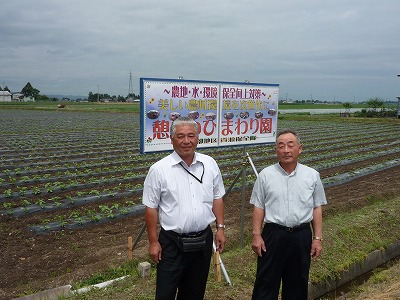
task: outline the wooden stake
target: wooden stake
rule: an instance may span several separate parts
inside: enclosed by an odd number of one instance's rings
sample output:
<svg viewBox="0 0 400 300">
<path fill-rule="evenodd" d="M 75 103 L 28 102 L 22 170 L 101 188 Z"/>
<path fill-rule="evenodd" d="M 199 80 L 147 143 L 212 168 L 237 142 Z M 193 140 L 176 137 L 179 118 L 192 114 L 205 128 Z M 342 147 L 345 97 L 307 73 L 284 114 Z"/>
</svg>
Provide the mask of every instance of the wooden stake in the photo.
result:
<svg viewBox="0 0 400 300">
<path fill-rule="evenodd" d="M 133 239 L 132 237 L 128 237 L 128 260 L 132 260 L 133 258 Z"/>
<path fill-rule="evenodd" d="M 214 255 L 215 272 L 216 276 L 216 281 L 219 282 L 221 281 L 221 272 L 220 259 L 219 252 L 215 250 Z"/>
</svg>

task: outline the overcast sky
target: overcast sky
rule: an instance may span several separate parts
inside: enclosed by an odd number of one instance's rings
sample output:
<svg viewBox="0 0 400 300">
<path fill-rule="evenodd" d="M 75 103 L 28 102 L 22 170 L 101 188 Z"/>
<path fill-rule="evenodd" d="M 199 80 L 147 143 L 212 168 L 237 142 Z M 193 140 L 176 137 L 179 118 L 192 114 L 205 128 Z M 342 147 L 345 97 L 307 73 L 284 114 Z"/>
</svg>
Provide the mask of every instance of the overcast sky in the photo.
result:
<svg viewBox="0 0 400 300">
<path fill-rule="evenodd" d="M 14 0 L 2 2 L 0 9 L 0 87 L 8 86 L 12 92 L 19 92 L 28 81 L 44 95 L 55 94 L 88 96 L 89 91 L 127 96 L 129 89 L 129 75 L 132 71 L 134 93 L 139 94 L 139 77 L 175 79 L 182 75 L 185 79 L 242 82 L 246 80 L 256 83 L 276 83 L 280 85 L 280 98 L 351 101 L 363 101 L 375 96 L 389 101 L 400 95 L 400 29 L 400 0 L 277 0 L 117 0 L 113 1 L 97 0 Z"/>
</svg>

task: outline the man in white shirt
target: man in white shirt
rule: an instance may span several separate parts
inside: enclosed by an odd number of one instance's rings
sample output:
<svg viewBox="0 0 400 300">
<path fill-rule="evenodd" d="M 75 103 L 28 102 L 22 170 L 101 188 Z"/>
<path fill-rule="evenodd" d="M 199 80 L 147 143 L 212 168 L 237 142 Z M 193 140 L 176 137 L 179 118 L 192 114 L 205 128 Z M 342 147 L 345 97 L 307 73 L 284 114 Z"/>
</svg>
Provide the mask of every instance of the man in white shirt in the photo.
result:
<svg viewBox="0 0 400 300">
<path fill-rule="evenodd" d="M 316 258 L 320 256 L 322 251 L 322 206 L 327 203 L 323 186 L 318 171 L 297 162 L 302 149 L 298 134 L 290 129 L 278 132 L 276 140 L 276 151 L 279 162 L 262 170 L 259 175 L 254 185 L 250 203 L 254 205 L 253 214 L 253 236 L 252 247 L 254 252 L 258 255 L 257 270 L 252 299 L 277 300 L 281 283 L 282 283 L 282 300 L 308 300 L 308 281 L 311 258 Z"/>
<path fill-rule="evenodd" d="M 145 180 L 143 192 L 143 203 L 146 207 L 145 217 L 149 242 L 149 253 L 153 261 L 157 263 L 156 295 L 155 299 L 160 300 L 174 299 L 177 293 L 177 299 L 203 299 L 205 291 L 212 251 L 213 236 L 210 224 L 215 221 L 217 228 L 215 236 L 216 251 L 222 252 L 226 241 L 224 233 L 224 215 L 223 196 L 225 192 L 221 174 L 218 166 L 214 159 L 209 156 L 195 152 L 198 142 L 198 127 L 196 122 L 188 117 L 180 117 L 173 122 L 170 134 L 174 152 L 152 165 Z M 157 225 L 159 221 L 161 229 L 159 235 Z"/>
</svg>

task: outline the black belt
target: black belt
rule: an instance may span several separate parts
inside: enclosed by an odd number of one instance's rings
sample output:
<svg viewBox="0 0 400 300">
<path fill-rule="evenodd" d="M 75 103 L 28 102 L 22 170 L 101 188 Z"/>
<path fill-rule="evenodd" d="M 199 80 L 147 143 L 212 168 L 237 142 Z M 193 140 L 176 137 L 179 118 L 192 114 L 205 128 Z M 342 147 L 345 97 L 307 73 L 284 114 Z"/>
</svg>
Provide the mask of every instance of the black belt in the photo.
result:
<svg viewBox="0 0 400 300">
<path fill-rule="evenodd" d="M 208 229 L 209 231 L 210 226 L 207 226 L 204 230 L 196 232 L 186 233 L 180 234 L 174 231 L 170 230 L 168 230 L 168 231 L 162 228 L 160 229 L 163 231 L 168 235 L 171 236 L 171 235 L 177 237 L 196 237 L 200 236 L 206 232 Z"/>
<path fill-rule="evenodd" d="M 266 228 L 276 229 L 283 230 L 284 230 L 288 232 L 294 232 L 302 230 L 308 228 L 310 228 L 310 223 L 304 223 L 296 226 L 290 227 L 288 227 L 274 223 L 267 223 L 265 224 Z"/>
</svg>

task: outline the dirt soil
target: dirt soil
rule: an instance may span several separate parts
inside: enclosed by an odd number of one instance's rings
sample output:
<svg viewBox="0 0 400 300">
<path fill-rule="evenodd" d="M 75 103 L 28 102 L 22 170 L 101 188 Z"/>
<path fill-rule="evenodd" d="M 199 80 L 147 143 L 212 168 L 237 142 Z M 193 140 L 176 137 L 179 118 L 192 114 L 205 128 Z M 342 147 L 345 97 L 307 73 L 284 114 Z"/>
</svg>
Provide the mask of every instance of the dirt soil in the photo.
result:
<svg viewBox="0 0 400 300">
<path fill-rule="evenodd" d="M 30 216 L 18 219 L 3 216 L 0 225 L 0 299 L 12 299 L 26 293 L 32 293 L 47 289 L 78 282 L 92 275 L 105 270 L 113 266 L 117 266 L 127 261 L 127 240 L 129 236 L 136 238 L 144 223 L 143 216 L 116 220 L 110 223 L 87 227 L 77 230 L 68 230 L 38 235 L 26 230 L 26 224 L 31 222 Z M 371 195 L 384 196 L 400 194 L 400 167 L 395 167 L 353 181 L 349 183 L 326 189 L 329 204 L 325 209 L 325 217 L 331 215 L 368 204 L 366 197 Z M 226 208 L 226 222 L 232 229 L 227 232 L 228 243 L 227 247 L 237 241 L 240 221 L 240 192 L 235 192 L 225 198 Z M 134 257 L 147 258 L 147 241 L 145 233 L 140 240 L 134 252 Z M 249 226 L 251 218 L 251 206 L 246 203 L 246 226 Z M 335 168 L 320 174 L 325 177 L 341 170 Z M 394 292 L 399 292 L 398 284 Z M 247 192 L 247 203 L 250 191 Z"/>
</svg>

